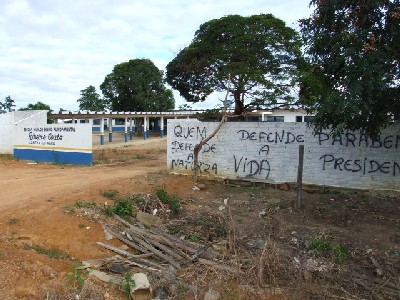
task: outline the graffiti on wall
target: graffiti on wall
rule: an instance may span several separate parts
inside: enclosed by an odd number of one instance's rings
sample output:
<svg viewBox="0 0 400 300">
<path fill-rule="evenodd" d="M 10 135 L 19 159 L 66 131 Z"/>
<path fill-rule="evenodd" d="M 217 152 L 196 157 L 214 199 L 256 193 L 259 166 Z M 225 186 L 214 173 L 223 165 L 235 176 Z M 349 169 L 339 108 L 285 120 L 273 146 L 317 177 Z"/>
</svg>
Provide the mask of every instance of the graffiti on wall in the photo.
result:
<svg viewBox="0 0 400 300">
<path fill-rule="evenodd" d="M 327 132 L 316 132 L 304 123 L 231 122 L 227 122 L 213 138 L 204 146 L 199 154 L 200 173 L 228 178 L 232 178 L 265 180 L 273 182 L 296 182 L 299 146 L 304 144 L 305 150 L 303 179 L 305 183 L 338 186 L 357 186 L 365 188 L 379 188 L 400 189 L 400 126 L 384 129 L 381 135 L 373 139 L 364 133 L 348 131 L 338 135 L 331 135 Z M 168 124 L 171 133 L 168 137 L 168 167 L 171 171 L 181 173 L 190 173 L 193 169 L 193 155 L 194 147 L 214 130 L 218 124 L 213 122 L 188 121 L 184 120 L 170 120 Z"/>
</svg>

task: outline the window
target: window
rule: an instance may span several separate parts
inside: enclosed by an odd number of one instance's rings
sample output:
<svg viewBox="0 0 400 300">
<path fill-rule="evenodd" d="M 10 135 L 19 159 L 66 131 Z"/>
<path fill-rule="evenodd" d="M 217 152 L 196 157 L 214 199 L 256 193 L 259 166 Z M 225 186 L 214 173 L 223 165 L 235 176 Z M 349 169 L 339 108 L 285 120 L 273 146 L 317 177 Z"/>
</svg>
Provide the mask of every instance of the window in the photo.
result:
<svg viewBox="0 0 400 300">
<path fill-rule="evenodd" d="M 267 120 L 265 121 L 270 122 L 284 122 L 284 116 L 267 116 Z"/>
<path fill-rule="evenodd" d="M 80 120 L 80 123 L 86 123 L 86 120 Z"/>
<path fill-rule="evenodd" d="M 93 125 L 100 125 L 100 119 L 94 119 L 93 121 Z"/>
<path fill-rule="evenodd" d="M 115 121 L 115 125 L 125 125 L 125 119 L 123 118 L 116 118 Z"/>
<path fill-rule="evenodd" d="M 304 118 L 304 122 L 310 123 L 311 122 L 314 120 L 314 116 L 305 116 Z"/>
<path fill-rule="evenodd" d="M 301 116 L 296 116 L 296 122 L 302 122 L 303 121 L 303 117 Z"/>
</svg>

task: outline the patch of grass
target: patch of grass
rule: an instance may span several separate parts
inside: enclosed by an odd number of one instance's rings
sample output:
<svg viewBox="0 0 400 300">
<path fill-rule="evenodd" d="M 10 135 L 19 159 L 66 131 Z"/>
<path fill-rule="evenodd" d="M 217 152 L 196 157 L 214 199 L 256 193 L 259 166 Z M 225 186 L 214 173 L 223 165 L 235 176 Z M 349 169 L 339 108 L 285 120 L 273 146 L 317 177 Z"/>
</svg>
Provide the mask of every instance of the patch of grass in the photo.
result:
<svg viewBox="0 0 400 300">
<path fill-rule="evenodd" d="M 196 242 L 200 240 L 200 238 L 195 234 L 193 234 L 189 236 L 188 239 L 190 242 Z"/>
<path fill-rule="evenodd" d="M 156 191 L 156 194 L 160 201 L 168 205 L 172 212 L 176 214 L 179 212 L 180 206 L 181 208 L 180 202 L 176 194 L 170 195 L 162 188 L 158 188 Z"/>
<path fill-rule="evenodd" d="M 16 218 L 12 218 L 8 220 L 8 224 L 13 225 L 14 224 L 18 224 L 16 223 L 20 222 L 20 220 Z"/>
<path fill-rule="evenodd" d="M 105 191 L 101 194 L 105 197 L 110 199 L 117 195 L 118 193 L 118 191 L 114 190 L 108 190 L 106 191 Z"/>
<path fill-rule="evenodd" d="M 37 244 L 30 245 L 25 243 L 24 245 L 24 249 L 29 250 L 33 249 L 34 250 L 39 254 L 44 254 L 51 258 L 58 259 L 65 259 L 69 258 L 69 255 L 65 252 L 63 252 L 53 248 L 48 249 L 41 246 Z"/>
<path fill-rule="evenodd" d="M 146 155 L 138 154 L 136 155 L 134 155 L 134 159 L 145 159 L 148 157 Z"/>
<path fill-rule="evenodd" d="M 69 207 L 65 207 L 64 210 L 66 213 L 71 214 L 75 213 L 76 209 L 75 211 L 75 207 L 67 206 Z"/>
<path fill-rule="evenodd" d="M 0 154 L 0 159 L 11 160 L 13 159 L 13 155 L 11 154 Z"/>
<path fill-rule="evenodd" d="M 79 224 L 79 228 L 82 229 L 87 227 L 83 224 Z"/>
<path fill-rule="evenodd" d="M 342 245 L 341 245 L 338 243 L 334 243 L 331 250 L 334 258 L 334 261 L 338 263 L 341 263 L 346 260 L 349 256 L 349 250 Z"/>
<path fill-rule="evenodd" d="M 76 201 L 75 206 L 78 208 L 91 208 L 96 207 L 96 203 L 95 202 L 85 201 Z"/>
<path fill-rule="evenodd" d="M 324 239 L 312 239 L 314 240 L 310 240 L 309 245 L 310 246 L 308 246 L 310 250 L 314 250 L 318 252 L 325 252 L 331 250 L 331 243 L 328 241 Z"/>
<path fill-rule="evenodd" d="M 310 250 L 314 250 L 320 253 L 330 254 L 335 262 L 337 263 L 341 263 L 347 259 L 349 255 L 349 250 L 345 247 L 339 243 L 332 243 L 329 241 L 325 239 L 318 239 L 318 238 L 310 241 L 308 247 Z"/>
</svg>

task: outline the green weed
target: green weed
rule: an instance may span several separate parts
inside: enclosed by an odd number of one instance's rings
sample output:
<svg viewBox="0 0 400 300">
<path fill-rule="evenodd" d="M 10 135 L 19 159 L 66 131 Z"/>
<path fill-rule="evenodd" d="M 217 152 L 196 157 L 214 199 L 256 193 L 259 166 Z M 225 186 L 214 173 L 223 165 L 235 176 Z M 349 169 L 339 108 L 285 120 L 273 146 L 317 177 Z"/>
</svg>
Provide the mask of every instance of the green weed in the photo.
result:
<svg viewBox="0 0 400 300">
<path fill-rule="evenodd" d="M 103 196 L 108 198 L 110 199 L 119 193 L 117 192 L 119 191 L 113 190 L 106 190 L 108 191 L 104 191 L 102 194 Z"/>
<path fill-rule="evenodd" d="M 158 188 L 156 191 L 156 194 L 160 201 L 168 205 L 172 212 L 176 214 L 179 212 L 180 206 L 181 208 L 180 202 L 176 194 L 170 195 L 162 188 Z"/>
<path fill-rule="evenodd" d="M 127 295 L 128 299 L 132 299 L 131 297 L 131 293 L 132 289 L 136 287 L 136 284 L 131 274 L 127 273 L 126 273 L 122 282 L 121 286 L 121 290 Z"/>
<path fill-rule="evenodd" d="M 77 268 L 84 265 L 82 265 L 74 265 L 73 268 L 72 272 L 67 275 L 67 280 L 69 284 L 75 285 L 76 282 L 80 287 L 83 287 L 85 283 L 85 277 L 88 275 L 89 271 L 85 269 L 81 269 Z"/>
<path fill-rule="evenodd" d="M 75 206 L 78 208 L 91 208 L 96 207 L 96 203 L 95 202 L 83 201 L 76 201 Z"/>
<path fill-rule="evenodd" d="M 200 238 L 195 234 L 193 234 L 189 236 L 188 239 L 190 242 L 196 242 L 200 240 Z"/>
<path fill-rule="evenodd" d="M 114 213 L 122 217 L 129 215 L 131 215 L 133 207 L 133 205 L 132 201 L 127 200 L 123 199 L 117 199 L 115 200 L 114 201 Z"/>
<path fill-rule="evenodd" d="M 132 199 L 117 199 L 113 200 L 114 204 L 114 206 L 105 206 L 104 209 L 104 213 L 108 216 L 112 216 L 114 213 L 121 217 L 125 217 L 132 214 L 133 206 L 136 202 L 135 203 L 136 199 L 134 198 Z"/>
<path fill-rule="evenodd" d="M 333 259 L 336 263 L 341 263 L 347 259 L 349 255 L 349 250 L 342 245 L 338 243 L 332 243 L 328 241 L 325 239 L 314 239 L 309 242 L 308 248 L 311 250 L 315 250 L 319 253 L 327 253 L 331 255 Z"/>
<path fill-rule="evenodd" d="M 25 243 L 24 245 L 24 249 L 27 250 L 33 249 L 34 250 L 39 254 L 44 254 L 51 258 L 60 259 L 65 259 L 69 258 L 69 255 L 65 252 L 63 252 L 53 248 L 48 249 L 36 244 L 30 245 Z"/>
</svg>

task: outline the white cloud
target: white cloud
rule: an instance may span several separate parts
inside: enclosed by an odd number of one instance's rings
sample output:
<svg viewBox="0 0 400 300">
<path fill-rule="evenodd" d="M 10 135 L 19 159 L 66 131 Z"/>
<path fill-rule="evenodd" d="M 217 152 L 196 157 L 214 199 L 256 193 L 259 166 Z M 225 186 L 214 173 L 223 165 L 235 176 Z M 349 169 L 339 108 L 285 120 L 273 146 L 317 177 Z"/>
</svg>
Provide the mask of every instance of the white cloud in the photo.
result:
<svg viewBox="0 0 400 300">
<path fill-rule="evenodd" d="M 80 96 L 80 91 L 90 85 L 94 85 L 98 89 L 105 76 L 110 73 L 116 64 L 136 58 L 149 58 L 162 70 L 178 51 L 191 42 L 195 32 L 202 23 L 231 14 L 239 14 L 244 16 L 263 13 L 271 13 L 295 27 L 295 20 L 309 15 L 308 0 L 274 1 L 269 0 L 226 1 L 202 0 L 204 1 L 174 0 L 165 1 L 157 0 L 138 1 L 108 0 L 89 1 L 79 0 L 71 1 L 37 0 L 0 0 L 2 11 L 0 18 L 0 92 L 0 99 L 10 95 L 19 107 L 38 101 L 46 102 L 54 109 L 64 108 L 77 109 L 77 100 Z M 208 100 L 204 103 L 191 105 L 196 108 L 205 107 L 214 107 L 218 101 Z M 185 102 L 175 91 L 177 106 Z"/>
</svg>

